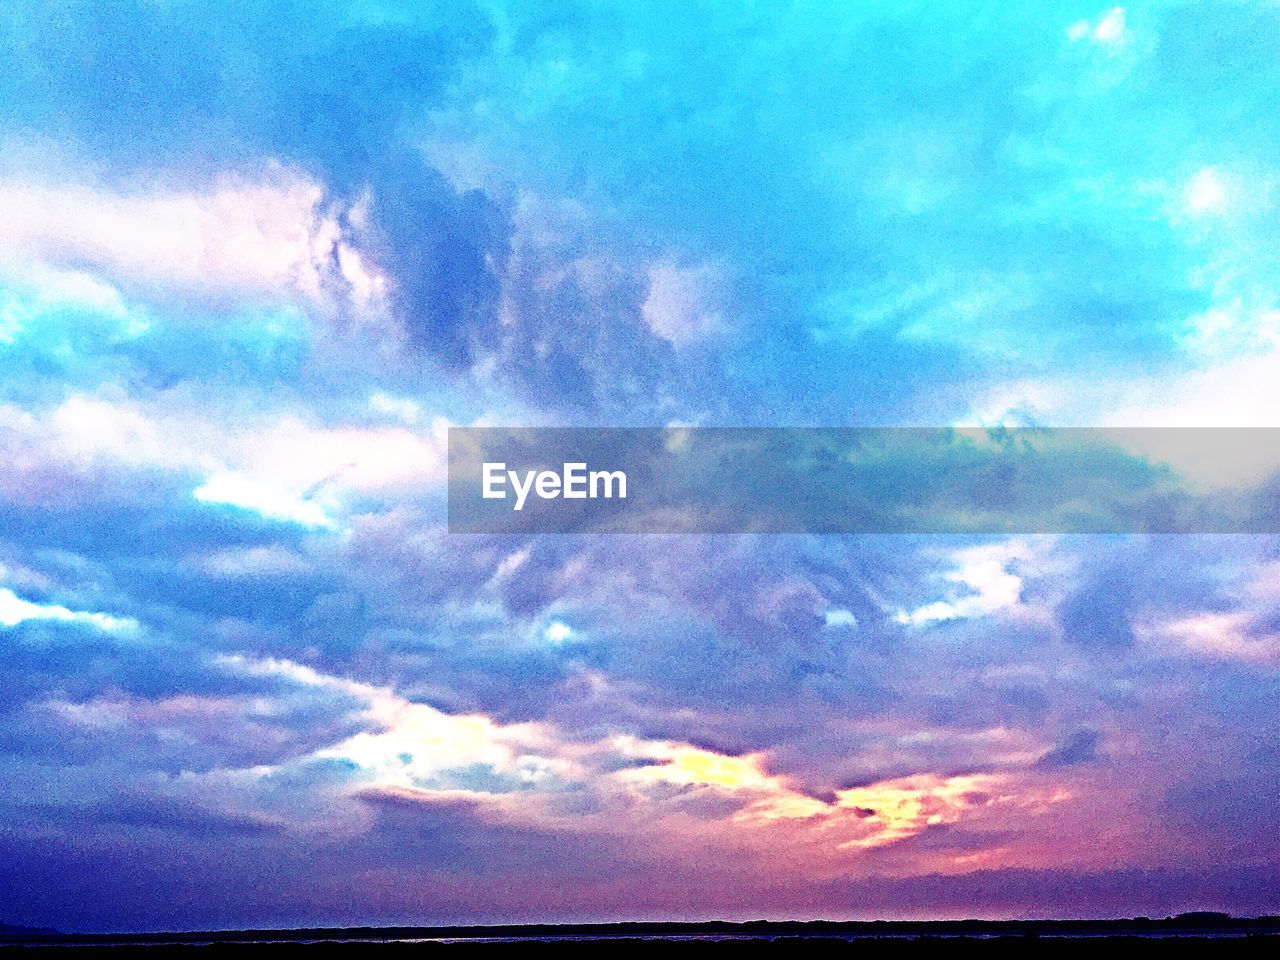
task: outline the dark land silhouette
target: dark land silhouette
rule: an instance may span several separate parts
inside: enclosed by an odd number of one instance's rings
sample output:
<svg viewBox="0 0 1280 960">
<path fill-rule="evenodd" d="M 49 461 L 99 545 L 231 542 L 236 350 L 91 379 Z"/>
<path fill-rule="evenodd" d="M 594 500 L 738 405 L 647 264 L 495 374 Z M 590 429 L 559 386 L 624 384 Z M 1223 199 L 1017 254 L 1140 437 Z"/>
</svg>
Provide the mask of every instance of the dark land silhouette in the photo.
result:
<svg viewBox="0 0 1280 960">
<path fill-rule="evenodd" d="M 125 933 L 70 933 L 0 924 L 0 951 L 67 954 L 68 948 L 91 948 L 94 955 L 127 951 L 152 956 L 175 954 L 198 955 L 293 953 L 313 947 L 412 950 L 462 944 L 551 942 L 561 945 L 598 941 L 732 943 L 751 941 L 758 943 L 833 945 L 853 941 L 882 947 L 927 945 L 1005 943 L 1035 939 L 1079 939 L 1133 942 L 1172 939 L 1224 946 L 1231 942 L 1280 945 L 1280 916 L 1240 918 L 1217 912 L 1195 912 L 1164 918 L 1033 920 L 652 922 L 316 928 Z"/>
</svg>

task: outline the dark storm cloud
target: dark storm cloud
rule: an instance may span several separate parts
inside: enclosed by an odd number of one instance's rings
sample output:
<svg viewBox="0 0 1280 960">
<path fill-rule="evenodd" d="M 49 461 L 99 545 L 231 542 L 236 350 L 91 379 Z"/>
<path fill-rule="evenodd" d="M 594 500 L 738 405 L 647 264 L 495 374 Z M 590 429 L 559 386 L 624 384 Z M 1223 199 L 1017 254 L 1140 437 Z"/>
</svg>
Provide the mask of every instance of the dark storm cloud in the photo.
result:
<svg viewBox="0 0 1280 960">
<path fill-rule="evenodd" d="M 1085 730 L 1076 732 L 1063 743 L 1044 754 L 1036 763 L 1037 768 L 1052 769 L 1092 762 L 1097 758 L 1100 737 L 1096 731 Z"/>
</svg>

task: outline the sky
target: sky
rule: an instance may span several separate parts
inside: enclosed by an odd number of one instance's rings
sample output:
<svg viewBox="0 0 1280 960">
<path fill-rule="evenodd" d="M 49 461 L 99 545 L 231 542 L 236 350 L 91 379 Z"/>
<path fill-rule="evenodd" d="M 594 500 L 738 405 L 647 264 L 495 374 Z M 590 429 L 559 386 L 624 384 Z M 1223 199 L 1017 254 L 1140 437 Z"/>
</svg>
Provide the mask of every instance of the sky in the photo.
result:
<svg viewBox="0 0 1280 960">
<path fill-rule="evenodd" d="M 1128 916 L 1198 909 L 1280 913 L 1280 540 L 1265 536 L 462 536 L 445 528 L 446 435 L 450 425 L 1280 426 L 1280 9 L 1273 2 L 775 3 L 232 2 L 215 11 L 189 0 L 9 0 L 0 12 L 0 708 L 0 921 L 82 930 L 651 918 Z"/>
</svg>

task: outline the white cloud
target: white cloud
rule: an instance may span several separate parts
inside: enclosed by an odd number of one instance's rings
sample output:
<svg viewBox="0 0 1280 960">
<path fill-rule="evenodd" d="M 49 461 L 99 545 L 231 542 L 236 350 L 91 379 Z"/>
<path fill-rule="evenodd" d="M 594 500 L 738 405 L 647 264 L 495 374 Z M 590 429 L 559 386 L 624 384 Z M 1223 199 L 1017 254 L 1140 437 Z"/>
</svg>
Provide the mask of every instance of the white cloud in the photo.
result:
<svg viewBox="0 0 1280 960">
<path fill-rule="evenodd" d="M 8 272 L 79 272 L 104 290 L 121 285 L 149 294 L 182 294 L 305 302 L 317 307 L 341 304 L 369 312 L 381 310 L 388 282 L 344 236 L 337 210 L 325 207 L 325 187 L 296 172 L 273 167 L 256 180 L 229 176 L 204 189 L 122 193 L 84 184 L 49 185 L 11 177 L 0 181 L 0 265 Z"/>
<path fill-rule="evenodd" d="M 1280 345 L 1274 344 L 1280 313 L 1269 311 L 1249 319 L 1216 311 L 1196 319 L 1195 343 L 1198 354 L 1215 341 L 1253 348 L 1202 367 L 1162 375 L 1115 380 L 1010 383 L 993 387 L 960 421 L 987 425 L 1082 426 L 1108 428 L 1107 441 L 1130 454 L 1172 467 L 1187 482 L 1201 490 L 1249 488 L 1280 471 L 1280 445 L 1270 435 L 1226 429 L 1206 430 L 1193 435 L 1182 429 L 1157 430 L 1148 428 L 1280 428 Z M 1211 348 L 1212 353 L 1232 353 Z"/>
<path fill-rule="evenodd" d="M 177 467 L 200 462 L 201 439 L 207 439 L 210 431 L 197 429 L 181 437 L 174 425 L 153 419 L 140 405 L 127 401 L 114 401 L 83 395 L 73 395 L 51 411 L 44 420 L 43 428 L 56 449 L 69 460 L 84 464 L 103 458 L 130 465 Z"/>
<path fill-rule="evenodd" d="M 240 468 L 213 474 L 194 493 L 203 502 L 224 503 L 257 512 L 266 517 L 294 522 L 311 528 L 336 529 L 339 525 L 334 516 L 344 493 L 381 495 L 420 490 L 443 482 L 446 469 L 447 422 L 437 418 L 430 433 L 420 434 L 401 428 L 318 428 L 291 419 L 232 441 L 231 458 Z"/>
<path fill-rule="evenodd" d="M 61 605 L 36 603 L 23 599 L 7 588 L 0 587 L 0 627 L 11 628 L 27 621 L 48 621 L 86 624 L 107 632 L 118 633 L 130 633 L 138 630 L 139 623 L 131 618 L 122 618 L 99 612 L 89 611 L 75 611 Z"/>
<path fill-rule="evenodd" d="M 527 562 L 532 554 L 532 546 L 528 545 L 503 557 L 496 569 L 492 578 L 494 582 L 501 582 L 507 580 L 517 573 Z"/>
<path fill-rule="evenodd" d="M 1218 172 L 1214 168 L 1206 167 L 1197 172 L 1188 183 L 1185 192 L 1185 205 L 1190 212 L 1200 214 L 1220 211 L 1225 207 L 1228 198 L 1226 185 Z"/>
<path fill-rule="evenodd" d="M 1023 578 L 1010 569 L 1019 562 L 1031 559 L 1032 551 L 1026 541 L 1014 540 L 995 544 L 962 549 L 951 556 L 957 568 L 943 575 L 945 580 L 965 589 L 953 592 L 945 599 L 931 602 L 910 611 L 900 611 L 894 616 L 897 623 L 919 628 L 934 623 L 989 615 L 1021 604 Z"/>
<path fill-rule="evenodd" d="M 311 565 L 303 555 L 279 545 L 236 547 L 216 551 L 193 559 L 194 563 L 206 572 L 216 576 L 232 578 L 244 577 L 249 578 L 298 573 L 311 569 Z"/>
<path fill-rule="evenodd" d="M 544 631 L 544 638 L 553 645 L 558 645 L 564 643 L 574 636 L 574 630 L 566 624 L 560 621 L 554 621 L 548 625 Z"/>
<path fill-rule="evenodd" d="M 393 396 L 381 391 L 376 391 L 369 396 L 369 408 L 376 412 L 399 420 L 408 424 L 414 424 L 419 420 L 423 412 L 421 406 L 413 400 Z"/>
<path fill-rule="evenodd" d="M 857 626 L 858 622 L 856 617 L 851 611 L 841 608 L 833 608 L 826 611 L 824 615 L 825 626 L 837 628 L 853 628 Z"/>
<path fill-rule="evenodd" d="M 212 470 L 218 465 L 217 451 L 225 428 L 197 417 L 185 418 L 172 413 L 160 415 L 137 402 L 78 394 L 49 409 L 33 411 L 13 405 L 0 404 L 0 454 L 8 468 L 0 472 L 0 490 L 13 497 L 43 499 L 83 494 L 82 483 L 57 482 L 57 478 L 75 474 L 78 481 L 108 473 L 121 474 L 140 469 L 157 469 L 176 472 Z"/>
<path fill-rule="evenodd" d="M 1121 43 L 1126 37 L 1127 29 L 1125 8 L 1117 6 L 1102 14 L 1096 21 L 1080 20 L 1073 23 L 1067 28 L 1067 36 L 1073 42 L 1089 39 L 1100 45 L 1113 46 Z"/>
<path fill-rule="evenodd" d="M 297 492 L 283 488 L 279 484 L 240 474 L 224 473 L 211 477 L 193 492 L 194 499 L 206 503 L 228 505 L 253 512 L 265 518 L 295 523 L 305 527 L 319 529 L 335 529 L 337 524 L 324 505 Z"/>
<path fill-rule="evenodd" d="M 1169 621 L 1139 626 L 1136 633 L 1144 642 L 1172 653 L 1180 653 L 1215 660 L 1231 660 L 1270 666 L 1280 665 L 1280 635 L 1258 631 L 1255 614 L 1245 611 L 1205 612 Z"/>
<path fill-rule="evenodd" d="M 1102 424 L 1121 426 L 1280 426 L 1280 349 L 1264 353 L 1244 356 L 1178 376 L 1137 382 L 1124 389 L 1119 403 L 1099 418 Z"/>
<path fill-rule="evenodd" d="M 724 281 L 719 271 L 712 266 L 681 268 L 669 263 L 658 263 L 651 266 L 648 273 L 648 291 L 642 307 L 643 318 L 654 334 L 677 346 L 683 346 L 720 330 L 724 325 L 722 310 Z"/>
<path fill-rule="evenodd" d="M 18 407 L 0 405 L 0 450 L 16 468 L 0 476 L 0 488 L 21 495 L 25 476 L 31 477 L 31 495 L 43 495 L 50 472 L 155 469 L 199 476 L 194 495 L 203 502 L 230 504 L 268 516 L 320 529 L 337 528 L 337 512 L 351 496 L 393 497 L 420 493 L 443 485 L 447 467 L 447 420 L 435 417 L 428 428 L 322 426 L 265 411 L 248 420 L 189 404 L 181 405 L 144 404 L 133 400 L 74 395 L 49 410 L 34 413 Z"/>
<path fill-rule="evenodd" d="M 957 419 L 952 425 L 959 428 L 972 427 L 988 428 L 1042 426 L 1052 412 L 1062 408 L 1070 395 L 1067 387 L 1061 384 L 1027 380 L 996 385 L 976 400 L 967 413 Z"/>
<path fill-rule="evenodd" d="M 1193 488 L 1201 491 L 1246 490 L 1280 472 L 1280 439 L 1274 431 L 1219 429 L 1189 430 L 1111 429 L 1107 436 L 1121 448 L 1136 456 L 1172 468 Z"/>
<path fill-rule="evenodd" d="M 363 769 L 370 782 L 380 787 L 416 788 L 430 783 L 445 772 L 480 767 L 528 782 L 544 778 L 551 771 L 568 769 L 569 761 L 556 755 L 561 746 L 550 728 L 534 723 L 502 724 L 482 714 L 450 714 L 429 705 L 405 699 L 391 689 L 323 673 L 288 660 L 250 658 L 236 655 L 219 657 L 218 663 L 235 673 L 284 677 L 302 686 L 332 689 L 363 701 L 371 728 L 315 753 L 315 758 L 347 760 Z"/>
<path fill-rule="evenodd" d="M 1100 43 L 1109 44 L 1118 42 L 1123 38 L 1126 31 L 1126 15 L 1123 7 L 1115 7 L 1109 11 L 1098 22 L 1093 31 L 1094 38 Z"/>
<path fill-rule="evenodd" d="M 428 430 L 413 431 L 400 427 L 319 427 L 290 418 L 244 436 L 237 445 L 236 458 L 253 474 L 299 488 L 322 486 L 371 494 L 420 489 L 444 482 L 447 466 L 447 419 L 434 418 Z"/>
</svg>

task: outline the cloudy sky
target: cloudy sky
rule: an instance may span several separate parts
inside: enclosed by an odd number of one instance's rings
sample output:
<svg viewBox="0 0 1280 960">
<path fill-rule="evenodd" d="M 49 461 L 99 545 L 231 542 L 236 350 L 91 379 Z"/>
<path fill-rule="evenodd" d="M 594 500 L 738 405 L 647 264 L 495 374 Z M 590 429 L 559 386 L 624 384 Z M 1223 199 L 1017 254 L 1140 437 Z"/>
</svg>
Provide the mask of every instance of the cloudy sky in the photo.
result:
<svg viewBox="0 0 1280 960">
<path fill-rule="evenodd" d="M 8 0 L 0 14 L 0 844 L 0 920 L 77 929 L 667 917 L 1132 915 L 1198 908 L 1280 910 L 1280 541 L 1266 537 L 451 536 L 445 529 L 445 438 L 448 425 L 1280 425 L 1280 10 L 1272 2 L 733 4 L 242 2 L 214 12 L 190 0 Z"/>
</svg>

